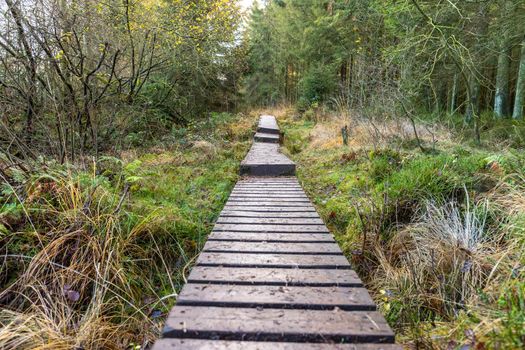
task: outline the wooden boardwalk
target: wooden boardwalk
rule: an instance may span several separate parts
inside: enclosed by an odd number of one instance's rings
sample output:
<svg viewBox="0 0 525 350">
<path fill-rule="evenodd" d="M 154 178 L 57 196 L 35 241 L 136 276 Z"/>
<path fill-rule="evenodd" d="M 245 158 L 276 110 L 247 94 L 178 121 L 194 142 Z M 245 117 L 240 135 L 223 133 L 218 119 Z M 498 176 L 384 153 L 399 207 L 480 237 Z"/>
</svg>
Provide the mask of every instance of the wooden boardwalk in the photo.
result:
<svg viewBox="0 0 525 350">
<path fill-rule="evenodd" d="M 314 208 L 295 177 L 277 175 L 294 175 L 296 165 L 280 153 L 275 140 L 259 138 L 264 143 L 273 147 L 264 148 L 257 140 L 240 169 L 247 176 L 237 183 L 184 286 L 166 322 L 162 337 L 154 346 L 154 350 L 169 349 L 340 349 L 386 350 L 401 349 L 394 344 L 394 335 L 373 301 Z M 275 118 L 265 115 L 260 121 L 258 133 L 280 136 Z"/>
</svg>

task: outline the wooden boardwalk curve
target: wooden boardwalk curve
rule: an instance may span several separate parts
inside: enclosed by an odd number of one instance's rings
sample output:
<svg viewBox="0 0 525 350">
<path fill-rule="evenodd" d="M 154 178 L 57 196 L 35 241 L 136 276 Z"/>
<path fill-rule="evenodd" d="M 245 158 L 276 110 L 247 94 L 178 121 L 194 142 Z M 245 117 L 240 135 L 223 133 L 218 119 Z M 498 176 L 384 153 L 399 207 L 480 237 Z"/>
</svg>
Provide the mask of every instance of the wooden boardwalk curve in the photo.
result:
<svg viewBox="0 0 525 350">
<path fill-rule="evenodd" d="M 161 339 L 157 341 L 153 350 L 180 349 L 340 349 L 387 350 L 400 349 L 394 342 L 394 335 L 365 288 L 294 176 L 283 176 L 295 174 L 295 164 L 280 152 L 274 137 L 266 139 L 266 135 L 280 136 L 275 117 L 262 116 L 257 133 L 265 137 L 257 138 L 241 167 L 241 173 L 247 175 L 236 184 L 180 294 L 166 322 Z"/>
</svg>

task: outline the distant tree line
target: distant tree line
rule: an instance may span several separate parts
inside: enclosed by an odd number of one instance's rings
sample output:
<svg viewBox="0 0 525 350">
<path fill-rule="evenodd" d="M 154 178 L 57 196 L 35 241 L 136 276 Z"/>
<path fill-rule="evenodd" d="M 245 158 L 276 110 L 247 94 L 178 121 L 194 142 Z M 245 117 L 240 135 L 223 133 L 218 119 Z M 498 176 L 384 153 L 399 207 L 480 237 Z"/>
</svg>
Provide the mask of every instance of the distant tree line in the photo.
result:
<svg viewBox="0 0 525 350">
<path fill-rule="evenodd" d="M 414 106 L 429 112 L 463 114 L 467 122 L 475 122 L 482 111 L 492 111 L 496 118 L 523 119 L 523 101 L 525 97 L 525 1 L 519 0 L 470 1 L 461 0 L 441 1 L 418 0 L 385 1 L 375 0 L 271 0 L 263 7 L 254 7 L 245 40 L 248 52 L 248 73 L 244 93 L 253 104 L 297 103 L 301 109 L 320 103 L 337 103 L 352 108 L 393 99 L 410 109 Z"/>
<path fill-rule="evenodd" d="M 84 155 L 96 154 L 131 135 L 142 141 L 146 137 L 155 137 L 149 132 L 158 128 L 169 130 L 173 124 L 183 124 L 209 110 L 230 107 L 234 100 L 241 68 L 239 48 L 234 44 L 240 21 L 238 8 L 235 0 L 104 0 L 1 0 L 0 11 L 0 144 L 3 152 L 25 156 L 41 152 L 54 155 L 62 161 L 73 160 Z"/>
</svg>

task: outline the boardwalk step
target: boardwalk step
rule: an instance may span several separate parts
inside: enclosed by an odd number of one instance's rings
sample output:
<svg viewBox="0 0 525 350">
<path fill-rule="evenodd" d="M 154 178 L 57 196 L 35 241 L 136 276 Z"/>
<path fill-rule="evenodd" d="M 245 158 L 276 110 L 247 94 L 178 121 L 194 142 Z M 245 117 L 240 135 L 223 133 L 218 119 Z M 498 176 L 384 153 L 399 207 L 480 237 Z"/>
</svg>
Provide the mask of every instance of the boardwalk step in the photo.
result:
<svg viewBox="0 0 525 350">
<path fill-rule="evenodd" d="M 383 317 L 377 312 L 372 311 L 316 310 L 279 309 L 250 308 L 206 307 L 185 306 L 181 305 L 173 309 L 167 320 L 164 330 L 164 337 L 191 338 L 222 340 L 265 341 L 310 342 L 389 343 L 393 342 L 394 336 Z"/>
<path fill-rule="evenodd" d="M 278 135 L 270 133 L 257 132 L 254 136 L 254 141 L 258 142 L 271 143 L 279 143 L 280 139 L 280 135 Z"/>
<path fill-rule="evenodd" d="M 402 350 L 402 347 L 394 344 L 321 344 L 307 343 L 275 342 L 236 341 L 207 340 L 205 339 L 162 339 L 156 343 L 152 350 L 242 350 Z"/>
<path fill-rule="evenodd" d="M 245 159 L 242 161 L 240 171 L 241 175 L 260 176 L 289 176 L 295 174 L 295 163 L 280 152 L 278 144 L 272 143 L 254 142 Z M 279 182 L 269 181 L 263 185 L 274 188 L 279 187 L 283 187 L 291 183 L 296 184 L 298 183 L 295 181 L 289 181 Z M 243 185 L 252 185 L 253 183 L 243 183 Z"/>
<path fill-rule="evenodd" d="M 218 266 L 245 267 L 292 268 L 313 268 L 336 269 L 351 269 L 349 262 L 343 255 L 321 255 L 299 254 L 286 254 L 278 253 L 270 254 L 248 253 L 234 253 L 222 252 L 218 253 L 212 252 L 202 252 L 197 261 L 197 265 L 204 266 Z"/>
<path fill-rule="evenodd" d="M 317 213 L 315 211 L 293 212 L 263 212 L 257 211 L 235 210 L 225 210 L 221 214 L 221 218 L 236 218 L 253 218 L 274 219 L 279 218 L 284 219 L 288 218 L 292 219 L 303 218 L 319 218 Z"/>
<path fill-rule="evenodd" d="M 319 243 L 277 242 L 228 242 L 208 241 L 204 247 L 203 251 L 208 252 L 223 252 L 246 253 L 256 253 L 265 254 L 269 253 L 298 254 L 333 255 L 343 255 L 339 247 L 335 242 Z"/>
<path fill-rule="evenodd" d="M 255 269 L 249 268 L 234 268 L 221 266 L 215 267 L 211 267 L 195 266 L 188 278 L 188 283 L 251 285 L 257 285 L 306 286 L 333 286 L 356 287 L 362 287 L 362 282 L 353 270 L 323 269 L 297 269 L 259 268 Z"/>
<path fill-rule="evenodd" d="M 250 232 L 212 232 L 209 236 L 208 240 L 229 241 L 240 241 L 263 242 L 293 242 L 300 243 L 335 242 L 334 238 L 330 234 L 322 233 L 272 233 Z"/>
<path fill-rule="evenodd" d="M 266 115 L 264 115 L 260 117 L 259 123 L 257 128 L 257 132 L 273 134 L 275 134 L 279 135 L 280 133 L 279 128 L 277 124 L 277 122 L 274 116 Z"/>
<path fill-rule="evenodd" d="M 394 343 L 394 335 L 357 275 L 294 176 L 296 165 L 279 151 L 279 144 L 271 142 L 255 142 L 241 165 L 241 174 L 250 175 L 238 181 L 193 267 L 167 320 L 161 340 L 156 342 L 153 350 L 186 349 L 284 349 L 293 350 L 306 349 L 401 350 Z M 258 135 L 279 141 L 279 133 L 275 117 L 265 117 L 259 122 Z"/>
<path fill-rule="evenodd" d="M 323 225 L 323 221 L 318 217 L 302 218 L 281 218 L 283 217 L 274 218 L 262 217 L 258 218 L 234 217 L 222 216 L 218 219 L 217 223 L 224 224 L 228 223 L 231 224 L 285 224 L 308 225 L 316 224 L 319 225 Z"/>
<path fill-rule="evenodd" d="M 348 311 L 375 311 L 376 307 L 365 288 L 341 287 L 279 286 L 268 286 L 262 285 L 252 286 L 248 285 L 198 284 L 189 283 L 185 285 L 177 300 L 178 305 L 195 306 L 211 306 L 249 308 L 282 309 L 332 310 L 336 308 Z"/>
</svg>

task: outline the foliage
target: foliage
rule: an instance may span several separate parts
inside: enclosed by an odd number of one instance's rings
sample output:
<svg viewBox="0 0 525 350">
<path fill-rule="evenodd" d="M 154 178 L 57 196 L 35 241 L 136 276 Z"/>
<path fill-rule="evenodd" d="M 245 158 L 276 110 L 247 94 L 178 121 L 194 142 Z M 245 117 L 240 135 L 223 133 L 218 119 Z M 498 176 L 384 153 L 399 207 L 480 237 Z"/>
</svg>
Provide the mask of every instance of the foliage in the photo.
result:
<svg viewBox="0 0 525 350">
<path fill-rule="evenodd" d="M 185 141 L 164 149 L 158 148 L 123 154 L 119 157 L 105 156 L 85 170 L 73 165 L 63 165 L 47 160 L 37 163 L 28 162 L 13 164 L 5 157 L 0 163 L 2 182 L 0 201 L 0 245 L 4 259 L 0 269 L 0 348 L 107 349 L 121 349 L 136 346 L 146 348 L 158 337 L 164 318 L 176 299 L 189 267 L 204 243 L 211 227 L 237 178 L 238 166 L 249 145 L 249 136 L 246 132 L 252 125 L 250 117 L 240 122 L 239 117 L 228 114 L 215 114 L 208 121 L 196 124 L 188 129 Z"/>
<path fill-rule="evenodd" d="M 371 291 L 390 324 L 395 328 L 400 343 L 423 348 L 458 348 L 465 346 L 488 348 L 517 348 L 522 346 L 523 312 L 522 264 L 524 203 L 522 193 L 525 158 L 521 152 L 514 149 L 503 148 L 507 141 L 492 137 L 492 128 L 485 129 L 486 148 L 472 147 L 456 129 L 452 132 L 434 127 L 431 133 L 424 133 L 425 128 L 418 124 L 422 144 L 426 146 L 433 141 L 433 149 L 424 153 L 410 141 L 414 134 L 402 135 L 394 121 L 381 122 L 350 116 L 329 115 L 316 123 L 291 117 L 294 112 L 284 111 L 280 120 L 286 135 L 285 144 L 298 165 L 300 180 L 361 277 Z M 349 125 L 349 145 L 344 147 L 340 131 L 341 125 Z"/>
<path fill-rule="evenodd" d="M 68 160 L 73 162 L 86 155 L 98 155 L 120 145 L 114 143 L 130 133 L 138 134 L 137 139 L 151 138 L 168 133 L 173 125 L 182 125 L 213 110 L 231 109 L 236 103 L 236 84 L 243 69 L 241 48 L 235 42 L 239 24 L 239 9 L 235 0 L 178 1 L 153 0 L 143 1 L 94 1 L 32 0 L 28 1 L 8 0 L 0 13 L 0 26 L 3 30 L 0 36 L 0 106 L 5 113 L 1 121 L 0 146 L 24 157 L 31 157 L 42 152 L 53 155 L 61 162 Z"/>
<path fill-rule="evenodd" d="M 267 6 L 253 10 L 245 40 L 248 47 L 248 68 L 245 80 L 246 94 L 250 104 L 274 105 L 279 102 L 296 104 L 300 112 L 308 112 L 312 103 L 355 109 L 366 107 L 386 107 L 386 114 L 399 118 L 412 118 L 422 112 L 453 116 L 458 122 L 465 123 L 472 131 L 474 140 L 481 143 L 482 112 L 487 112 L 494 120 L 493 107 L 496 119 L 509 118 L 512 105 L 516 106 L 513 119 L 522 119 L 523 89 L 525 78 L 525 55 L 521 54 L 525 8 L 522 1 L 504 0 L 489 2 L 446 1 L 442 2 L 407 0 L 393 2 L 352 0 L 308 1 L 285 0 L 269 2 Z"/>
</svg>

